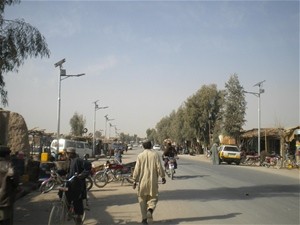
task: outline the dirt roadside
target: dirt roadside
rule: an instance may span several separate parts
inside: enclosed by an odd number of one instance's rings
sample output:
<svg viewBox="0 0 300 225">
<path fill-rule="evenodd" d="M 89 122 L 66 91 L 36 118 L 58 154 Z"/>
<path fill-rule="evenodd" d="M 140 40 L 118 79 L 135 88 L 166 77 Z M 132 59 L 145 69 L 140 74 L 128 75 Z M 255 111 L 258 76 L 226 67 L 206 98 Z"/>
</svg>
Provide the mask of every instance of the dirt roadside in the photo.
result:
<svg viewBox="0 0 300 225">
<path fill-rule="evenodd" d="M 293 169 L 289 170 L 284 168 L 278 169 L 272 167 L 268 168 L 267 167 L 255 166 L 240 165 L 237 167 L 242 167 L 246 169 L 252 169 L 263 172 L 268 173 L 277 174 L 293 178 L 298 179 L 300 182 L 300 170 L 298 169 Z M 211 160 L 211 158 L 207 158 L 204 154 L 200 155 L 195 155 L 193 156 L 189 155 L 185 154 L 187 155 L 179 155 L 179 158 L 186 158 L 192 160 L 199 161 L 207 163 L 212 163 Z M 235 166 L 237 165 L 233 165 L 231 166 Z M 222 166 L 222 163 L 221 165 L 218 166 Z"/>
</svg>

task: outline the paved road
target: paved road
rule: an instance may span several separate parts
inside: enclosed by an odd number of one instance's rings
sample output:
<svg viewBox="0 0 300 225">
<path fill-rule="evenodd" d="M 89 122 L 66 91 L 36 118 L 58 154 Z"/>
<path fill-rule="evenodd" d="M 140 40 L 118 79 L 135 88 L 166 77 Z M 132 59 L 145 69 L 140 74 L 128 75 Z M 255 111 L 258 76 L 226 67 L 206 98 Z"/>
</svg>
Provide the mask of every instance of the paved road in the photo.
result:
<svg viewBox="0 0 300 225">
<path fill-rule="evenodd" d="M 278 170 L 271 168 L 253 167 L 226 165 L 213 166 L 205 156 L 197 156 L 181 155 L 179 161 L 179 168 L 176 173 L 175 181 L 167 179 L 167 185 L 160 185 L 160 200 L 154 215 L 155 224 L 272 224 L 299 224 L 299 170 Z M 125 183 L 122 187 L 120 183 L 113 182 L 101 189 L 94 187 L 89 194 L 90 210 L 87 214 L 86 225 L 111 224 L 137 224 L 141 221 L 139 209 L 137 202 L 136 191 L 132 189 L 131 185 Z M 19 200 L 16 205 L 16 218 L 15 225 L 41 225 L 46 224 L 51 207 L 51 203 L 57 198 L 55 190 L 45 195 L 34 192 Z M 135 161 L 136 155 L 142 149 L 134 149 L 125 154 L 123 159 L 124 163 Z"/>
</svg>

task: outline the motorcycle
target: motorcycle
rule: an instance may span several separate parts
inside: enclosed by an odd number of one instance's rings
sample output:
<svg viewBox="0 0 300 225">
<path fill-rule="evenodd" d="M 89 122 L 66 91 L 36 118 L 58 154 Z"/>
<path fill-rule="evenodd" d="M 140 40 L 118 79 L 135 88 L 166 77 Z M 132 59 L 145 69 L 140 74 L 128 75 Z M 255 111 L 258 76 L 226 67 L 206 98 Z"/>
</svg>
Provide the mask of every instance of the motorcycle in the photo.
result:
<svg viewBox="0 0 300 225">
<path fill-rule="evenodd" d="M 168 176 L 169 177 L 173 180 L 175 172 L 175 164 L 176 158 L 174 157 L 164 157 L 165 165 L 165 171 Z"/>
<path fill-rule="evenodd" d="M 282 165 L 282 157 L 280 155 L 276 154 L 273 154 L 269 156 L 266 156 L 264 161 L 261 164 L 261 166 L 264 166 L 268 168 L 271 166 L 272 166 L 277 169 L 280 169 Z"/>
<path fill-rule="evenodd" d="M 103 187 L 110 182 L 115 181 L 121 181 L 122 186 L 125 180 L 126 181 L 132 184 L 134 181 L 132 177 L 132 173 L 136 162 L 134 162 L 126 164 L 122 164 L 115 160 L 113 161 L 106 161 L 104 170 L 98 171 L 94 176 L 94 183 L 97 187 L 101 188 Z"/>
<path fill-rule="evenodd" d="M 246 155 L 243 161 L 241 161 L 242 164 L 250 166 L 254 165 L 258 165 L 260 162 L 260 156 L 258 155 Z"/>
<path fill-rule="evenodd" d="M 54 189 L 54 187 L 58 185 L 62 185 L 65 179 L 65 175 L 66 175 L 65 171 L 61 170 L 51 169 L 50 173 L 50 177 L 42 182 L 39 189 L 41 193 L 47 193 Z M 86 181 L 86 185 L 87 191 L 91 189 L 93 185 L 93 181 L 90 175 L 85 179 Z"/>
</svg>

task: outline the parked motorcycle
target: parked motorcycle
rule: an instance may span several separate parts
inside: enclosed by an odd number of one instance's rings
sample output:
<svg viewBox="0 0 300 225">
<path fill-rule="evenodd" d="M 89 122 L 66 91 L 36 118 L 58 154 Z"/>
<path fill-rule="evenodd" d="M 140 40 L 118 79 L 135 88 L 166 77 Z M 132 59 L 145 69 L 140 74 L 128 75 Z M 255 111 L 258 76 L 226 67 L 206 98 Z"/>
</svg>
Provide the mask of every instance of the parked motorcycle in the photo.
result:
<svg viewBox="0 0 300 225">
<path fill-rule="evenodd" d="M 94 176 L 94 182 L 96 186 L 100 188 L 104 187 L 107 183 L 114 181 L 119 181 L 123 182 L 121 183 L 123 186 L 124 181 L 126 181 L 132 184 L 134 181 L 132 177 L 132 173 L 136 162 L 134 162 L 126 164 L 121 164 L 120 162 L 116 161 L 106 161 L 104 170 L 98 171 Z"/>
<path fill-rule="evenodd" d="M 258 155 L 246 155 L 245 158 L 241 158 L 244 160 L 241 160 L 241 162 L 242 164 L 250 166 L 255 165 L 259 165 L 260 161 L 260 156 Z"/>
<path fill-rule="evenodd" d="M 47 193 L 54 189 L 54 187 L 58 185 L 62 185 L 65 179 L 66 172 L 62 170 L 60 170 L 52 169 L 50 172 L 50 177 L 42 182 L 40 188 L 40 192 L 43 193 Z M 91 189 L 93 185 L 93 181 L 91 177 L 92 176 L 90 176 L 86 178 L 86 184 L 87 190 L 89 190 Z"/>
<path fill-rule="evenodd" d="M 266 156 L 264 161 L 261 164 L 261 166 L 264 166 L 270 168 L 268 167 L 272 166 L 277 169 L 280 169 L 282 166 L 282 157 L 280 155 L 276 154 L 271 154 L 273 155 Z"/>
<path fill-rule="evenodd" d="M 174 157 L 164 157 L 165 165 L 165 171 L 168 176 L 173 180 L 175 172 L 175 164 L 176 158 Z"/>
</svg>

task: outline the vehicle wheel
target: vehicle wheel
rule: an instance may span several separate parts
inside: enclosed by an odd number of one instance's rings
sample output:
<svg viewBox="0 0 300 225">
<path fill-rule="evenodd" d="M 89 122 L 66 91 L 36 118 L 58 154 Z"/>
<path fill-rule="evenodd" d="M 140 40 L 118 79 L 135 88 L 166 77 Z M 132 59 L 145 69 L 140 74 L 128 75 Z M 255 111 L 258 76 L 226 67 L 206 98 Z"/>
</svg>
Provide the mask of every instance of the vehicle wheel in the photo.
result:
<svg viewBox="0 0 300 225">
<path fill-rule="evenodd" d="M 86 184 L 86 188 L 88 192 L 93 186 L 93 181 L 91 177 L 90 176 L 85 179 Z"/>
<path fill-rule="evenodd" d="M 82 217 L 82 222 L 84 222 L 86 217 L 86 212 L 84 210 Z"/>
<path fill-rule="evenodd" d="M 125 178 L 128 183 L 133 184 L 134 182 L 133 178 L 132 177 L 128 177 L 126 178 Z"/>
<path fill-rule="evenodd" d="M 276 159 L 276 163 L 275 167 L 276 169 L 280 169 L 281 167 L 282 161 L 283 160 L 279 159 L 277 161 Z"/>
<path fill-rule="evenodd" d="M 254 161 L 248 158 L 245 162 L 246 165 L 251 166 L 253 165 Z"/>
<path fill-rule="evenodd" d="M 63 223 L 65 219 L 65 211 L 64 211 L 62 206 L 60 205 L 62 204 L 54 204 L 52 208 L 49 216 L 48 225 L 58 225 L 63 224 Z"/>
<path fill-rule="evenodd" d="M 170 177 L 172 181 L 174 177 L 174 170 L 172 168 L 170 171 Z"/>
<path fill-rule="evenodd" d="M 285 168 L 289 169 L 289 163 L 290 165 L 289 160 L 284 160 L 283 163 L 283 168 Z"/>
<path fill-rule="evenodd" d="M 107 174 L 102 171 L 103 172 L 99 172 L 95 175 L 94 180 L 95 185 L 99 188 L 100 188 L 104 187 L 107 183 L 108 182 L 108 178 Z"/>
<path fill-rule="evenodd" d="M 114 172 L 113 171 L 109 171 L 107 174 L 108 180 L 107 182 L 109 183 L 113 181 L 114 181 L 115 177 L 114 173 L 113 175 Z"/>
<path fill-rule="evenodd" d="M 40 185 L 40 189 L 41 193 L 47 193 L 51 191 L 54 187 L 56 185 L 56 181 L 52 180 L 48 180 L 46 181 L 44 182 L 46 183 L 42 183 L 41 187 Z"/>
<path fill-rule="evenodd" d="M 238 165 L 240 164 L 240 161 L 237 161 L 235 162 L 237 166 Z"/>
<path fill-rule="evenodd" d="M 170 173 L 171 174 L 169 169 L 167 169 L 166 172 L 167 176 L 170 177 Z"/>
</svg>

